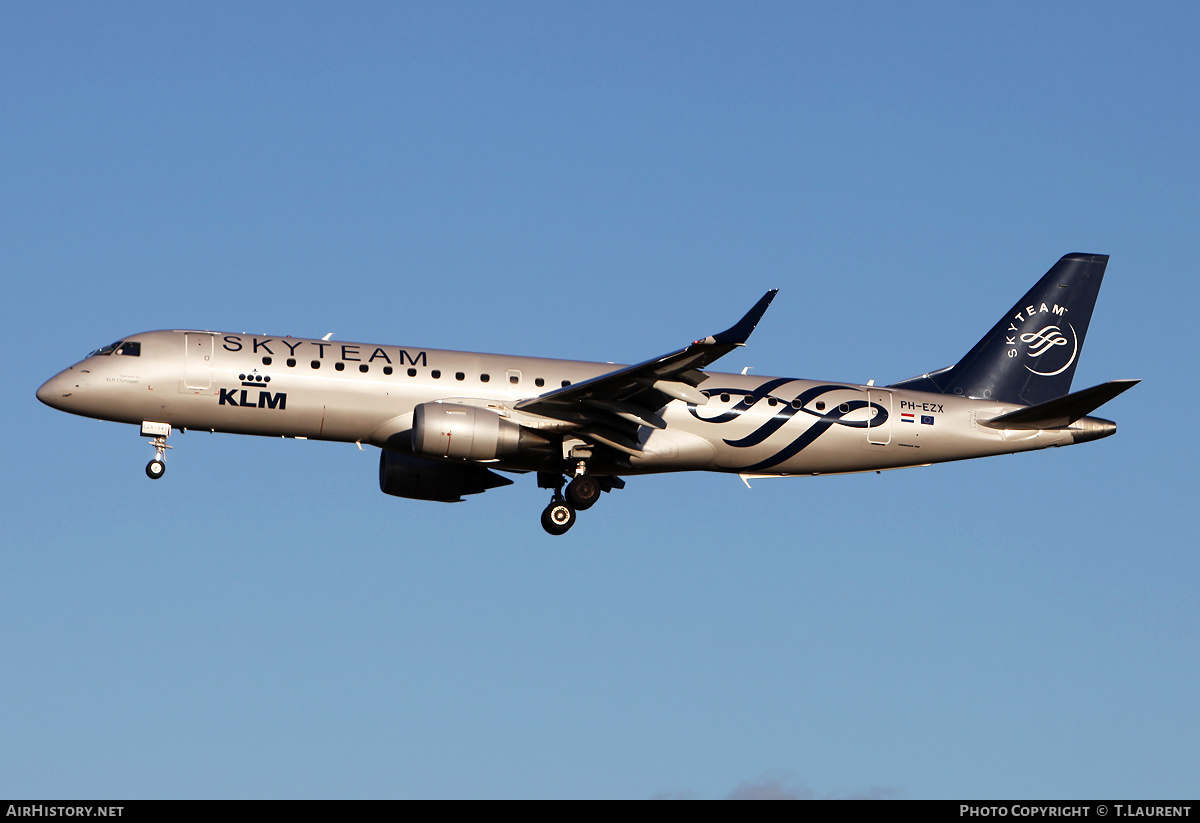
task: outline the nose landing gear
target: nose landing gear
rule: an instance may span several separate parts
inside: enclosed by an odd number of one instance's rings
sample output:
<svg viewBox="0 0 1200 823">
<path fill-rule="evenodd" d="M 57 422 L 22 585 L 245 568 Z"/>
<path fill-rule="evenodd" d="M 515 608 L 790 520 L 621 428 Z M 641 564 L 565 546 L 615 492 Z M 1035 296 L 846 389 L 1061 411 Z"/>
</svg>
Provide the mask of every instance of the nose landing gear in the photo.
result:
<svg viewBox="0 0 1200 823">
<path fill-rule="evenodd" d="M 155 449 L 155 458 L 148 463 L 145 470 L 147 476 L 151 479 L 160 479 L 165 472 L 165 450 L 174 447 L 167 445 L 166 440 L 170 433 L 170 424 L 143 421 L 141 432 L 143 436 L 152 437 L 150 443 Z"/>
</svg>

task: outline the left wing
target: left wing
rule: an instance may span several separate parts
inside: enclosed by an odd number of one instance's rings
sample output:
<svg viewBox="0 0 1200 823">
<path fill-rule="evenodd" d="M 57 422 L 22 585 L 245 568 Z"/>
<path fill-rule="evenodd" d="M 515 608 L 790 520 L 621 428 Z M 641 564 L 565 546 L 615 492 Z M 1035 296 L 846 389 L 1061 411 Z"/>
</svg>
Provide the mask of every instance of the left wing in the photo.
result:
<svg viewBox="0 0 1200 823">
<path fill-rule="evenodd" d="M 639 424 L 663 429 L 665 424 L 658 412 L 674 399 L 703 405 L 708 399 L 696 388 L 706 378 L 701 369 L 738 347 L 743 346 L 777 293 L 777 288 L 766 293 L 740 321 L 727 330 L 694 342 L 683 349 L 631 366 L 626 367 L 517 403 L 516 410 L 555 418 L 576 424 L 579 435 L 632 454 L 638 453 L 635 436 Z"/>
</svg>

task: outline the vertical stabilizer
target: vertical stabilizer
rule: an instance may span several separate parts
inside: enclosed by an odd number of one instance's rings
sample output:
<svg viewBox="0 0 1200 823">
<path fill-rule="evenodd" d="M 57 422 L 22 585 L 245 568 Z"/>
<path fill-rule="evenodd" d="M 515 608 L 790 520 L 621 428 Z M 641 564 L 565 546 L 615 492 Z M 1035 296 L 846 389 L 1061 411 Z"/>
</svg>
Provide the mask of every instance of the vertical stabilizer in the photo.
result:
<svg viewBox="0 0 1200 823">
<path fill-rule="evenodd" d="M 1109 257 L 1105 255 L 1073 253 L 1062 257 L 1032 289 L 952 368 L 896 385 L 912 389 L 1031 405 L 1042 403 L 1068 394 Z"/>
</svg>

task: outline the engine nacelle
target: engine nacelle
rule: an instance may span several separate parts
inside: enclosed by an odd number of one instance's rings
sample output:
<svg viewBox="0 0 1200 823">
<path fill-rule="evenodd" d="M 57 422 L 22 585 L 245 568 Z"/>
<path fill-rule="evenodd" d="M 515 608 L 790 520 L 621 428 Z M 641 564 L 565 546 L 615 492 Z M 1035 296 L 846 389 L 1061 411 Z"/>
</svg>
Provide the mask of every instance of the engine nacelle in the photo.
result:
<svg viewBox="0 0 1200 823">
<path fill-rule="evenodd" d="M 493 459 L 500 455 L 513 454 L 518 450 L 521 438 L 521 426 L 486 408 L 448 403 L 425 403 L 415 406 L 412 430 L 413 448 L 417 453 L 436 457 L 481 460 Z"/>
<path fill-rule="evenodd" d="M 385 450 L 381 454 L 379 476 L 380 488 L 384 493 L 398 497 L 445 502 L 459 502 L 463 495 L 482 493 L 488 489 L 512 484 L 512 480 L 480 466 L 466 464 L 442 462 Z"/>
</svg>

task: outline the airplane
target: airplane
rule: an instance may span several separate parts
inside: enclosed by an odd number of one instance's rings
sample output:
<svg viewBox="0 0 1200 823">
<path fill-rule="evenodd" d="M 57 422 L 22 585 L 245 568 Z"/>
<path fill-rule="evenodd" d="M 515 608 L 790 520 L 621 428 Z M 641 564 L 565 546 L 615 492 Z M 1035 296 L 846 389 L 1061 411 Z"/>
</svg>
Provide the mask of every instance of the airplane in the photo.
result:
<svg viewBox="0 0 1200 823">
<path fill-rule="evenodd" d="M 738 474 L 747 483 L 754 477 L 805 476 L 877 471 L 1076 444 L 1113 435 L 1117 424 L 1089 414 L 1140 381 L 1115 380 L 1072 393 L 1071 384 L 1109 256 L 1074 253 L 1062 257 L 956 365 L 883 386 L 704 371 L 712 362 L 745 344 L 778 291 L 770 289 L 734 326 L 675 351 L 632 366 L 512 356 L 299 338 L 192 330 L 151 331 L 120 338 L 44 382 L 36 397 L 53 408 L 82 416 L 137 425 L 156 451 L 145 472 L 152 480 L 163 477 L 170 432 L 193 430 L 370 444 L 380 449 L 379 482 L 382 492 L 399 497 L 448 503 L 514 482 L 500 472 L 535 473 L 539 487 L 554 490 L 540 521 L 548 534 L 563 535 L 603 494 L 626 486 L 622 476 L 698 470 Z"/>
</svg>

